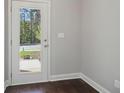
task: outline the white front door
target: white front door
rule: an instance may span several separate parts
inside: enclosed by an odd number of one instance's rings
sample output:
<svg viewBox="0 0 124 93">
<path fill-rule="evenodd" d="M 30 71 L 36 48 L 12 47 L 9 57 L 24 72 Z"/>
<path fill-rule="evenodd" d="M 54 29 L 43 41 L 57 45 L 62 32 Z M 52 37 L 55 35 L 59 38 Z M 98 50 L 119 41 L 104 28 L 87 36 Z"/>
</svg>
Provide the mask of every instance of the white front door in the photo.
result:
<svg viewBox="0 0 124 93">
<path fill-rule="evenodd" d="M 37 2 L 18 1 L 17 1 L 12 1 L 12 84 L 22 84 L 29 83 L 46 81 L 48 78 L 48 11 L 48 5 L 47 3 Z"/>
</svg>

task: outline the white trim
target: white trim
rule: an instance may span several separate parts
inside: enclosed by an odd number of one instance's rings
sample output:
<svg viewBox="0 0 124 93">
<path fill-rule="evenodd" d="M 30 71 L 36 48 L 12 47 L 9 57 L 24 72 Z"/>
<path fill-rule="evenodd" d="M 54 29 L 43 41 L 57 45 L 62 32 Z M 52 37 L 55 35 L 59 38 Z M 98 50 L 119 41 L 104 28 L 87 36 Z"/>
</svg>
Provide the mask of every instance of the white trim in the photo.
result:
<svg viewBox="0 0 124 93">
<path fill-rule="evenodd" d="M 11 85 L 11 82 L 8 80 L 7 79 L 4 83 L 4 91 L 5 91 L 7 87 Z"/>
<path fill-rule="evenodd" d="M 12 23 L 11 25 L 12 19 L 11 21 L 12 17 L 11 19 L 12 16 L 11 13 L 12 15 L 11 9 L 12 5 L 12 1 L 22 1 L 31 2 L 35 2 L 40 3 L 38 2 L 43 3 L 47 3 L 48 5 L 48 40 L 49 38 L 48 46 L 49 44 L 48 51 L 48 60 L 47 64 L 48 62 L 47 67 L 48 67 L 47 70 L 47 76 L 48 74 L 47 79 L 48 81 L 50 78 L 50 48 L 51 50 L 50 46 L 51 48 L 50 43 L 51 45 L 50 41 L 51 42 L 50 38 L 51 40 L 50 35 L 51 37 L 50 30 L 50 22 L 51 16 L 50 18 L 51 10 L 51 0 L 7 0 L 8 2 L 7 7 L 8 5 L 8 16 L 9 14 L 8 22 L 9 20 L 8 25 L 8 30 L 9 38 L 8 39 L 9 43 L 8 41 L 9 49 L 9 54 L 8 58 L 9 60 L 8 65 L 9 63 L 8 67 L 9 66 L 8 76 L 9 76 L 10 85 L 12 85 L 12 81 L 11 76 L 12 70 L 11 66 L 12 67 L 11 63 L 12 64 L 11 54 L 12 56 L 11 52 L 12 54 L 11 47 L 12 49 L 11 45 L 11 41 L 12 39 L 11 35 L 12 31 L 11 27 Z M 35 82 L 30 82 L 33 83 Z"/>
<path fill-rule="evenodd" d="M 27 83 L 15 83 L 10 85 L 12 86 L 19 85 L 32 84 L 40 83 L 49 82 L 47 80 L 43 80 L 42 81 L 38 81 L 32 82 L 34 81 L 31 82 L 27 82 L 29 83 L 25 82 Z"/>
<path fill-rule="evenodd" d="M 54 75 L 53 74 L 50 78 L 50 81 L 58 81 L 62 80 L 75 79 L 79 78 L 86 82 L 87 83 L 95 89 L 101 93 L 111 93 L 111 92 L 97 83 L 82 73 L 70 73 L 68 74 Z"/>
<path fill-rule="evenodd" d="M 47 69 L 48 67 L 47 74 L 47 78 L 48 82 L 50 79 L 50 75 L 51 69 L 50 71 L 50 66 L 51 60 L 50 62 L 51 58 L 50 56 L 51 54 L 51 0 L 49 0 L 48 5 L 49 5 L 48 8 L 48 58 Z"/>
<path fill-rule="evenodd" d="M 11 85 L 11 82 L 9 80 L 5 81 L 5 90 L 8 86 L 12 85 L 10 86 L 16 85 L 27 84 L 38 83 L 52 81 L 68 80 L 69 79 L 76 79 L 80 78 L 81 79 L 87 83 L 99 92 L 102 93 L 111 93 L 111 92 L 97 83 L 82 73 L 68 73 L 70 74 L 66 74 L 54 75 L 49 76 L 49 80 L 41 81 L 34 82 L 24 83 L 15 84 Z"/>
<path fill-rule="evenodd" d="M 82 73 L 80 73 L 80 78 L 90 85 L 94 88 L 101 93 L 112 93 L 106 89 L 91 79 Z"/>
<path fill-rule="evenodd" d="M 5 3 L 5 16 L 8 18 L 5 18 L 5 24 L 7 25 L 4 25 L 6 29 L 5 30 L 5 40 L 6 40 L 5 44 L 8 50 L 6 50 L 5 55 L 4 57 L 6 57 L 4 58 L 8 60 L 5 60 L 4 66 L 5 64 L 5 62 L 7 66 L 5 67 L 8 67 L 4 69 L 7 70 L 3 73 L 5 74 L 9 74 L 4 76 L 8 76 L 5 78 L 8 79 L 4 81 L 4 89 L 6 89 L 6 86 L 9 84 L 6 82 L 10 81 L 11 83 L 11 0 L 6 0 Z"/>
<path fill-rule="evenodd" d="M 49 3 L 51 1 L 49 0 L 13 0 L 11 1 L 16 1 L 29 2 L 33 2 L 40 3 L 38 2 L 43 3 Z"/>
<path fill-rule="evenodd" d="M 8 49 L 7 54 L 9 55 L 4 57 L 9 60 L 5 61 L 7 62 L 7 67 L 9 68 L 5 70 L 9 70 L 7 71 L 8 73 L 7 77 L 8 76 L 6 81 L 4 82 L 6 87 L 8 81 L 9 81 L 11 85 L 11 0 L 6 0 L 5 7 L 6 7 L 5 14 L 6 15 L 9 17 L 6 19 L 6 22 L 5 29 L 6 27 L 5 32 L 5 38 L 8 37 L 7 40 L 6 45 Z M 5 72 L 5 74 L 6 74 L 6 73 Z"/>
<path fill-rule="evenodd" d="M 12 23 L 11 24 L 12 20 L 11 21 L 12 17 L 11 19 L 12 15 L 10 14 L 12 14 L 11 9 L 12 5 L 12 1 L 22 1 L 35 2 L 39 2 L 37 3 L 41 2 L 44 3 L 48 3 L 49 7 L 49 16 L 48 14 L 49 19 L 48 22 L 49 20 L 48 24 L 48 28 L 49 32 L 48 30 L 49 39 L 49 43 L 48 41 L 49 45 L 48 52 L 49 52 L 48 57 L 48 81 L 50 78 L 50 41 L 51 43 L 50 36 L 50 20 L 51 16 L 50 18 L 51 10 L 51 0 L 7 0 L 7 2 L 6 6 L 8 6 L 8 9 L 7 10 L 9 18 L 8 19 L 8 28 L 7 26 L 8 30 L 8 51 L 9 49 L 8 53 L 9 51 L 8 57 L 9 61 L 8 59 L 8 68 L 9 66 L 8 75 L 8 79 L 10 86 L 12 83 L 11 75 L 12 71 L 11 66 L 12 68 L 11 63 L 12 65 L 11 56 L 12 55 L 11 52 L 12 54 L 11 47 L 11 42 L 12 38 L 11 35 L 12 31 L 11 27 Z"/>
<path fill-rule="evenodd" d="M 57 81 L 62 80 L 75 79 L 80 78 L 80 73 L 68 73 L 70 74 L 65 74 L 57 75 L 53 75 L 50 77 L 50 81 Z"/>
</svg>

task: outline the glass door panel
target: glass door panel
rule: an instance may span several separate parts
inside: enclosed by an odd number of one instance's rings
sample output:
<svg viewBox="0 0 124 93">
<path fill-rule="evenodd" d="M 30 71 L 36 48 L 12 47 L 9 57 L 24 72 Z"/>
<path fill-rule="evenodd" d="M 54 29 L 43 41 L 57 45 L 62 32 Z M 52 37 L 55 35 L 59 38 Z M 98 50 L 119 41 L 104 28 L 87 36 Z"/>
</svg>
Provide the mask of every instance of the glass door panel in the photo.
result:
<svg viewBox="0 0 124 93">
<path fill-rule="evenodd" d="M 22 72 L 41 72 L 41 52 L 42 54 L 41 47 L 41 41 L 42 37 L 41 39 L 42 34 L 41 29 L 41 14 L 39 9 L 25 8 L 20 8 L 20 36 L 20 40 L 19 57 L 19 71 Z"/>
</svg>

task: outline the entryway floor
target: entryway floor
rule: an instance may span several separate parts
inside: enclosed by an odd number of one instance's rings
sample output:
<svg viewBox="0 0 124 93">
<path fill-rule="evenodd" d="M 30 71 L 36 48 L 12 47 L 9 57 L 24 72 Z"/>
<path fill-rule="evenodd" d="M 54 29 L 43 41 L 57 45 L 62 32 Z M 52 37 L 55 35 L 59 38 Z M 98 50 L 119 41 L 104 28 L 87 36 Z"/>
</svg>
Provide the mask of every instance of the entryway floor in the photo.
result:
<svg viewBox="0 0 124 93">
<path fill-rule="evenodd" d="M 71 80 L 67 80 L 57 81 L 42 83 L 30 84 L 20 85 L 7 87 L 6 91 L 4 92 L 7 93 L 100 93 L 98 92 L 93 88 L 85 82 L 83 80 L 79 79 L 73 79 Z"/>
</svg>

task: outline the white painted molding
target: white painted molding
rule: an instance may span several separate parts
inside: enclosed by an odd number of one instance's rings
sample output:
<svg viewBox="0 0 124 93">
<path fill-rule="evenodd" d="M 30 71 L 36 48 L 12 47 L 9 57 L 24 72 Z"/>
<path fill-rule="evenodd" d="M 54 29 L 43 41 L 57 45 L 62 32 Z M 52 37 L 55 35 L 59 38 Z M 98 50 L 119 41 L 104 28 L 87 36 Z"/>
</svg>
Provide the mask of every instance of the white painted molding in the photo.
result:
<svg viewBox="0 0 124 93">
<path fill-rule="evenodd" d="M 38 2 L 42 3 L 40 2 L 44 3 L 48 3 L 52 0 L 13 0 L 11 1 L 16 1 L 29 2 L 35 2 L 40 3 Z"/>
<path fill-rule="evenodd" d="M 8 80 L 7 79 L 4 83 L 4 91 L 5 91 L 7 87 L 11 85 L 10 81 Z"/>
<path fill-rule="evenodd" d="M 75 79 L 80 78 L 80 73 L 69 73 L 71 74 L 67 74 L 55 75 L 50 76 L 50 81 L 57 81 L 62 80 Z"/>
<path fill-rule="evenodd" d="M 80 78 L 83 80 L 95 89 L 101 93 L 112 93 L 97 83 L 95 82 L 91 79 L 82 73 L 80 73 Z"/>
<path fill-rule="evenodd" d="M 48 82 L 48 80 L 43 80 L 41 81 L 37 81 L 33 82 L 32 80 L 32 82 L 28 82 L 24 83 L 25 82 L 21 83 L 17 83 L 11 84 L 11 86 L 20 85 L 30 84 L 43 83 Z"/>
<path fill-rule="evenodd" d="M 75 79 L 79 78 L 86 82 L 87 83 L 99 92 L 102 93 L 112 93 L 97 83 L 95 82 L 91 79 L 82 73 L 71 73 L 69 74 L 55 75 L 50 76 L 50 81 L 57 81 L 62 80 Z"/>
<path fill-rule="evenodd" d="M 82 73 L 71 73 L 67 74 L 63 74 L 57 75 L 52 75 L 50 76 L 50 80 L 48 81 L 56 81 L 65 80 L 72 79 L 76 79 L 80 78 L 81 79 L 87 83 L 99 92 L 102 93 L 111 93 L 111 92 L 97 83 L 95 82 L 91 79 Z M 12 85 L 11 84 L 8 79 L 6 82 L 5 80 L 5 89 L 9 86 L 14 86 Z M 31 82 L 27 84 L 34 83 L 38 83 L 45 82 L 49 82 L 47 81 L 41 81 L 37 82 Z M 19 84 L 13 84 L 16 85 L 21 85 Z M 21 83 L 24 84 L 26 83 Z"/>
</svg>

